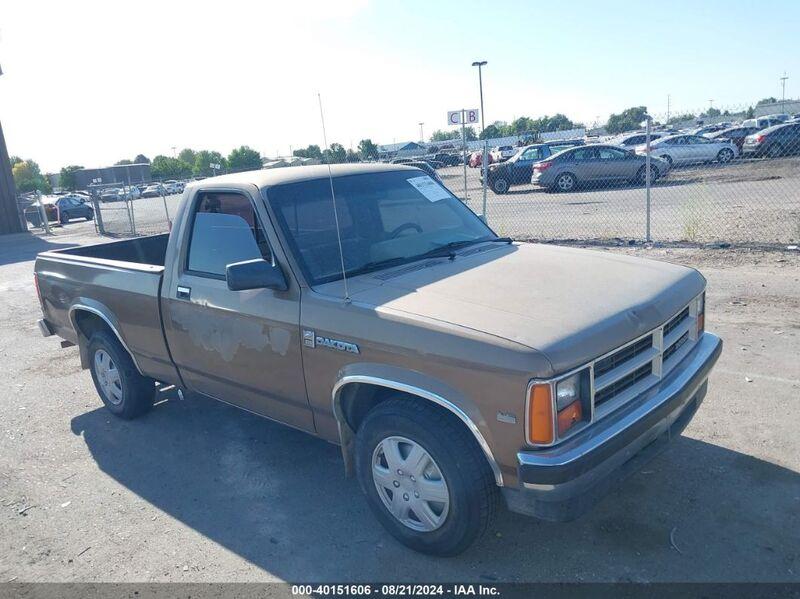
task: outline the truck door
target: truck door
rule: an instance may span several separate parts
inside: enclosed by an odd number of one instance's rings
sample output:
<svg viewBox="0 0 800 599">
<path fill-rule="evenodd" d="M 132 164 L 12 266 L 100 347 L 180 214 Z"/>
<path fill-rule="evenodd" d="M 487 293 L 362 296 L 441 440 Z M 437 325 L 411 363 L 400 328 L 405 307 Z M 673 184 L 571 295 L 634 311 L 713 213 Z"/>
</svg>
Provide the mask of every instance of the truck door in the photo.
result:
<svg viewBox="0 0 800 599">
<path fill-rule="evenodd" d="M 240 190 L 199 190 L 193 197 L 183 224 L 170 275 L 165 278 L 162 300 L 165 333 L 173 359 L 187 387 L 193 390 L 302 429 L 313 430 L 313 419 L 307 399 L 302 369 L 299 333 L 300 290 L 287 268 L 282 265 L 289 287 L 286 292 L 267 289 L 232 291 L 227 288 L 225 273 L 227 264 L 257 258 L 278 262 L 273 248 L 277 245 L 267 215 L 255 188 L 252 195 Z"/>
</svg>

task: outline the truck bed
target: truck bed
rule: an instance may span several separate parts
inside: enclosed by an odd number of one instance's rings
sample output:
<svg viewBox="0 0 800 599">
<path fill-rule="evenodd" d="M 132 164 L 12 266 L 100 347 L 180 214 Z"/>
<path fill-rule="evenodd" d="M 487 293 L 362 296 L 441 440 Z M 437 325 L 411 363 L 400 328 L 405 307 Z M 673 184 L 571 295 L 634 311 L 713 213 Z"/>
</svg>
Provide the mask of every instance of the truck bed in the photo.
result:
<svg viewBox="0 0 800 599">
<path fill-rule="evenodd" d="M 139 371 L 160 381 L 175 382 L 178 377 L 169 355 L 162 328 L 160 301 L 160 293 L 168 238 L 168 234 L 159 235 L 41 253 L 36 260 L 35 270 L 45 321 L 51 332 L 76 344 L 82 331 L 82 321 L 101 319 L 129 350 Z"/>
</svg>

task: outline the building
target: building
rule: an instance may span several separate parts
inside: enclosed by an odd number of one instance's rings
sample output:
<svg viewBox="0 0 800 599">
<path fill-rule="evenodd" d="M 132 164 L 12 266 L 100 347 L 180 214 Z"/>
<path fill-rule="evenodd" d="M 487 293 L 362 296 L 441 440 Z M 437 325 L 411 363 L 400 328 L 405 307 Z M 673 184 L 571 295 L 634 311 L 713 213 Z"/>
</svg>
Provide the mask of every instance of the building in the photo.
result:
<svg viewBox="0 0 800 599">
<path fill-rule="evenodd" d="M 416 142 L 403 142 L 391 144 L 378 145 L 378 153 L 380 159 L 385 159 L 420 156 L 426 154 L 428 150 L 424 145 Z"/>
<path fill-rule="evenodd" d="M 132 184 L 147 183 L 152 180 L 151 173 L 151 167 L 149 163 L 139 163 L 141 164 L 119 165 L 97 168 L 82 169 L 75 172 L 76 189 L 85 190 L 91 185 L 103 184 L 101 185 L 116 184 L 124 185 Z"/>
</svg>

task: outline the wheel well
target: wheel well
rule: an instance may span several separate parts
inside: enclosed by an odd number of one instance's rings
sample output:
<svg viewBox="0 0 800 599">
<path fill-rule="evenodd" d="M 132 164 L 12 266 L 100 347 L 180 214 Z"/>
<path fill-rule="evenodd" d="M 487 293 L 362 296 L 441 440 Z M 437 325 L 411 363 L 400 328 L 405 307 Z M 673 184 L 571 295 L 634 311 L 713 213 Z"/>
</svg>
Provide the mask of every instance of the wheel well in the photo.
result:
<svg viewBox="0 0 800 599">
<path fill-rule="evenodd" d="M 78 333 L 88 341 L 95 332 L 103 330 L 111 333 L 116 336 L 111 327 L 107 324 L 105 320 L 96 314 L 88 311 L 77 309 L 74 314 L 74 323 Z"/>
<path fill-rule="evenodd" d="M 360 382 L 352 382 L 342 387 L 338 400 L 338 408 L 335 413 L 336 417 L 345 420 L 340 427 L 341 441 L 346 473 L 351 474 L 353 465 L 353 449 L 352 445 L 353 437 L 370 411 L 383 402 L 391 398 L 403 398 L 415 402 L 423 402 L 438 410 L 457 421 L 459 425 L 467 428 L 477 450 L 483 454 L 493 472 L 498 485 L 502 487 L 502 476 L 492 454 L 482 436 L 473 425 L 473 431 L 460 416 L 438 403 L 417 395 L 392 388 L 370 383 Z"/>
</svg>

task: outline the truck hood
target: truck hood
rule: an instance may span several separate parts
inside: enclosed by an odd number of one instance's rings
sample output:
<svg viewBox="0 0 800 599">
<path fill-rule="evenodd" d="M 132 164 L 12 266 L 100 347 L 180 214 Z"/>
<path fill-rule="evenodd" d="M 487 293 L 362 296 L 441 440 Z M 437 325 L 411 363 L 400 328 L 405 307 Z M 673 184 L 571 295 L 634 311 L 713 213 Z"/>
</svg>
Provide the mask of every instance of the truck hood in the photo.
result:
<svg viewBox="0 0 800 599">
<path fill-rule="evenodd" d="M 539 351 L 551 362 L 553 374 L 566 371 L 601 355 L 659 326 L 678 312 L 705 288 L 705 279 L 695 270 L 673 264 L 603 252 L 536 244 L 500 245 L 493 243 L 463 250 L 454 260 L 442 259 L 417 263 L 359 277 L 350 282 L 353 301 L 374 306 L 377 311 L 395 311 L 428 318 L 492 335 Z"/>
</svg>

